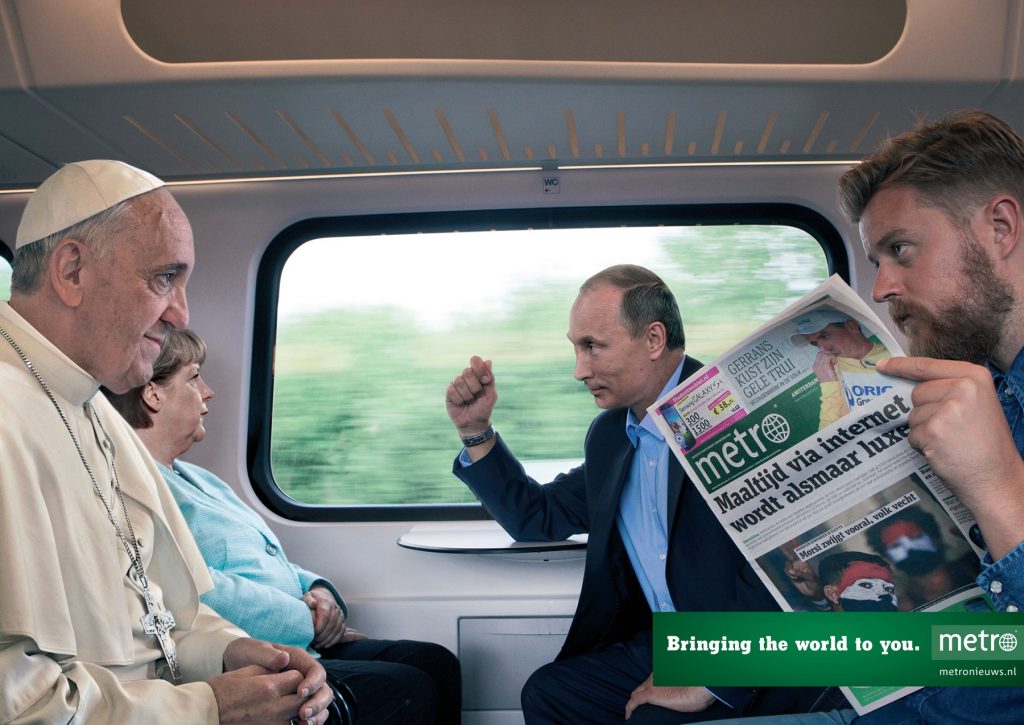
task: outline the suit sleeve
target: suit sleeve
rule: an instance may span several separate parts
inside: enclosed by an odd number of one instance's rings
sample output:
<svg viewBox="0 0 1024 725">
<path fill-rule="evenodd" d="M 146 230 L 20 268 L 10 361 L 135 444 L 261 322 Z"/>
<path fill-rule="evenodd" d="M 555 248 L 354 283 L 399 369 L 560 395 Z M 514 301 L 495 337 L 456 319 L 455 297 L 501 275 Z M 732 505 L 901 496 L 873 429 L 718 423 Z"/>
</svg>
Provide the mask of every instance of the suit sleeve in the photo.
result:
<svg viewBox="0 0 1024 725">
<path fill-rule="evenodd" d="M 469 487 L 488 511 L 514 539 L 522 541 L 561 540 L 575 534 L 588 532 L 590 527 L 587 504 L 585 464 L 560 475 L 550 483 L 543 485 L 529 477 L 498 435 L 497 444 L 485 457 L 466 468 L 456 459 L 452 472 Z"/>
</svg>

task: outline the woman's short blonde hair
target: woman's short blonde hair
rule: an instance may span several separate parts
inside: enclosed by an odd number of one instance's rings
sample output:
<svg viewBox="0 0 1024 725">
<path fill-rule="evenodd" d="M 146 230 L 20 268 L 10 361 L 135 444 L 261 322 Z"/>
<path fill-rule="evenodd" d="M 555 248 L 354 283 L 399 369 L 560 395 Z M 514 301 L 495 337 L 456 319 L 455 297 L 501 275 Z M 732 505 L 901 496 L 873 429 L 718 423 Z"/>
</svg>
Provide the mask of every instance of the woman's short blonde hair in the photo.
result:
<svg viewBox="0 0 1024 725">
<path fill-rule="evenodd" d="M 201 365 L 205 362 L 207 351 L 206 343 L 193 330 L 169 328 L 165 336 L 158 357 L 154 364 L 154 370 L 150 382 L 162 385 L 184 365 L 195 363 Z M 104 388 L 103 392 L 113 405 L 132 427 L 137 429 L 152 427 L 153 423 L 151 415 L 142 398 L 144 384 L 121 394 L 115 394 Z"/>
</svg>

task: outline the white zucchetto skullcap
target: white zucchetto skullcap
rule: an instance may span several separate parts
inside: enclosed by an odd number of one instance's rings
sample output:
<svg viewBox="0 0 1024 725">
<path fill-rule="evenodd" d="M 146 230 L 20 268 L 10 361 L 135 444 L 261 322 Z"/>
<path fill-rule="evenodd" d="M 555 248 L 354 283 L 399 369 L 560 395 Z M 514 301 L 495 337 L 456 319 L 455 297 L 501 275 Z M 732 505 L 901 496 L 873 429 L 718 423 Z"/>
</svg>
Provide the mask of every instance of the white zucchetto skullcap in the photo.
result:
<svg viewBox="0 0 1024 725">
<path fill-rule="evenodd" d="M 118 203 L 164 186 L 164 182 L 151 174 L 119 161 L 109 160 L 88 160 L 67 164 L 45 180 L 29 198 L 16 235 L 16 249 L 61 231 L 111 208 Z"/>
</svg>

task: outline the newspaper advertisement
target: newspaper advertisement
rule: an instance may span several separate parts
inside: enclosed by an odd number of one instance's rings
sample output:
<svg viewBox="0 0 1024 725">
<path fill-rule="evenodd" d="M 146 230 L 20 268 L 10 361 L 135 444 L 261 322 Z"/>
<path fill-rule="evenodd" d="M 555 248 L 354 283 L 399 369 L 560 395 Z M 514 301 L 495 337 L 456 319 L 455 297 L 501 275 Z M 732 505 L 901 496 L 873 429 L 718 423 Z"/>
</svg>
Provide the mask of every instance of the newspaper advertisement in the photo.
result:
<svg viewBox="0 0 1024 725">
<path fill-rule="evenodd" d="M 876 315 L 840 278 L 834 276 L 652 405 L 648 410 L 683 467 L 722 524 L 784 611 L 993 611 L 974 581 L 980 570 L 981 542 L 974 518 L 907 442 L 913 382 L 880 374 L 875 367 L 879 359 L 904 352 Z M 843 691 L 860 714 L 868 712 L 919 688 L 843 687 Z"/>
</svg>

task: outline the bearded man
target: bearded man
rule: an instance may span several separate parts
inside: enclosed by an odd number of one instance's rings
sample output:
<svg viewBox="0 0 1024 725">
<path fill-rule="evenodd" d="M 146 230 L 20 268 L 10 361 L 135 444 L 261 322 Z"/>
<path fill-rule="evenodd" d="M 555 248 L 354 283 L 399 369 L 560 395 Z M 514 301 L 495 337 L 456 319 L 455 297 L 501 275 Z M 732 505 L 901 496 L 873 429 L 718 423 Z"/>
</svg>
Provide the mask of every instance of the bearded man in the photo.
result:
<svg viewBox="0 0 1024 725">
<path fill-rule="evenodd" d="M 896 137 L 840 179 L 840 203 L 850 222 L 858 224 L 865 252 L 877 271 L 872 293 L 874 301 L 888 303 L 890 316 L 908 340 L 912 357 L 878 361 L 878 371 L 920 382 L 913 392 L 909 442 L 925 455 L 931 467 L 974 513 L 987 549 L 978 581 L 1001 611 L 1017 612 L 1024 601 L 1024 379 L 1024 143 L 1008 124 L 986 112 L 963 111 Z M 908 715 L 925 722 L 1018 722 L 1024 707 L 1022 688 L 937 688 L 931 686 L 856 720 L 866 725 Z"/>
<path fill-rule="evenodd" d="M 879 360 L 878 372 L 918 381 L 912 396 L 909 442 L 924 455 L 933 470 L 974 514 L 986 549 L 978 582 L 1000 611 L 1018 612 L 1024 601 L 1024 371 L 1024 141 L 1009 125 L 985 111 L 961 111 L 890 139 L 839 180 L 839 200 L 844 213 L 859 229 L 864 251 L 877 270 L 872 299 L 887 303 L 893 321 L 907 337 L 912 357 Z M 791 725 L 846 723 L 861 725 L 976 723 L 1019 723 L 1024 709 L 1024 687 L 927 687 L 858 718 L 852 710 L 790 715 L 783 720 L 765 718 L 758 722 Z"/>
</svg>

